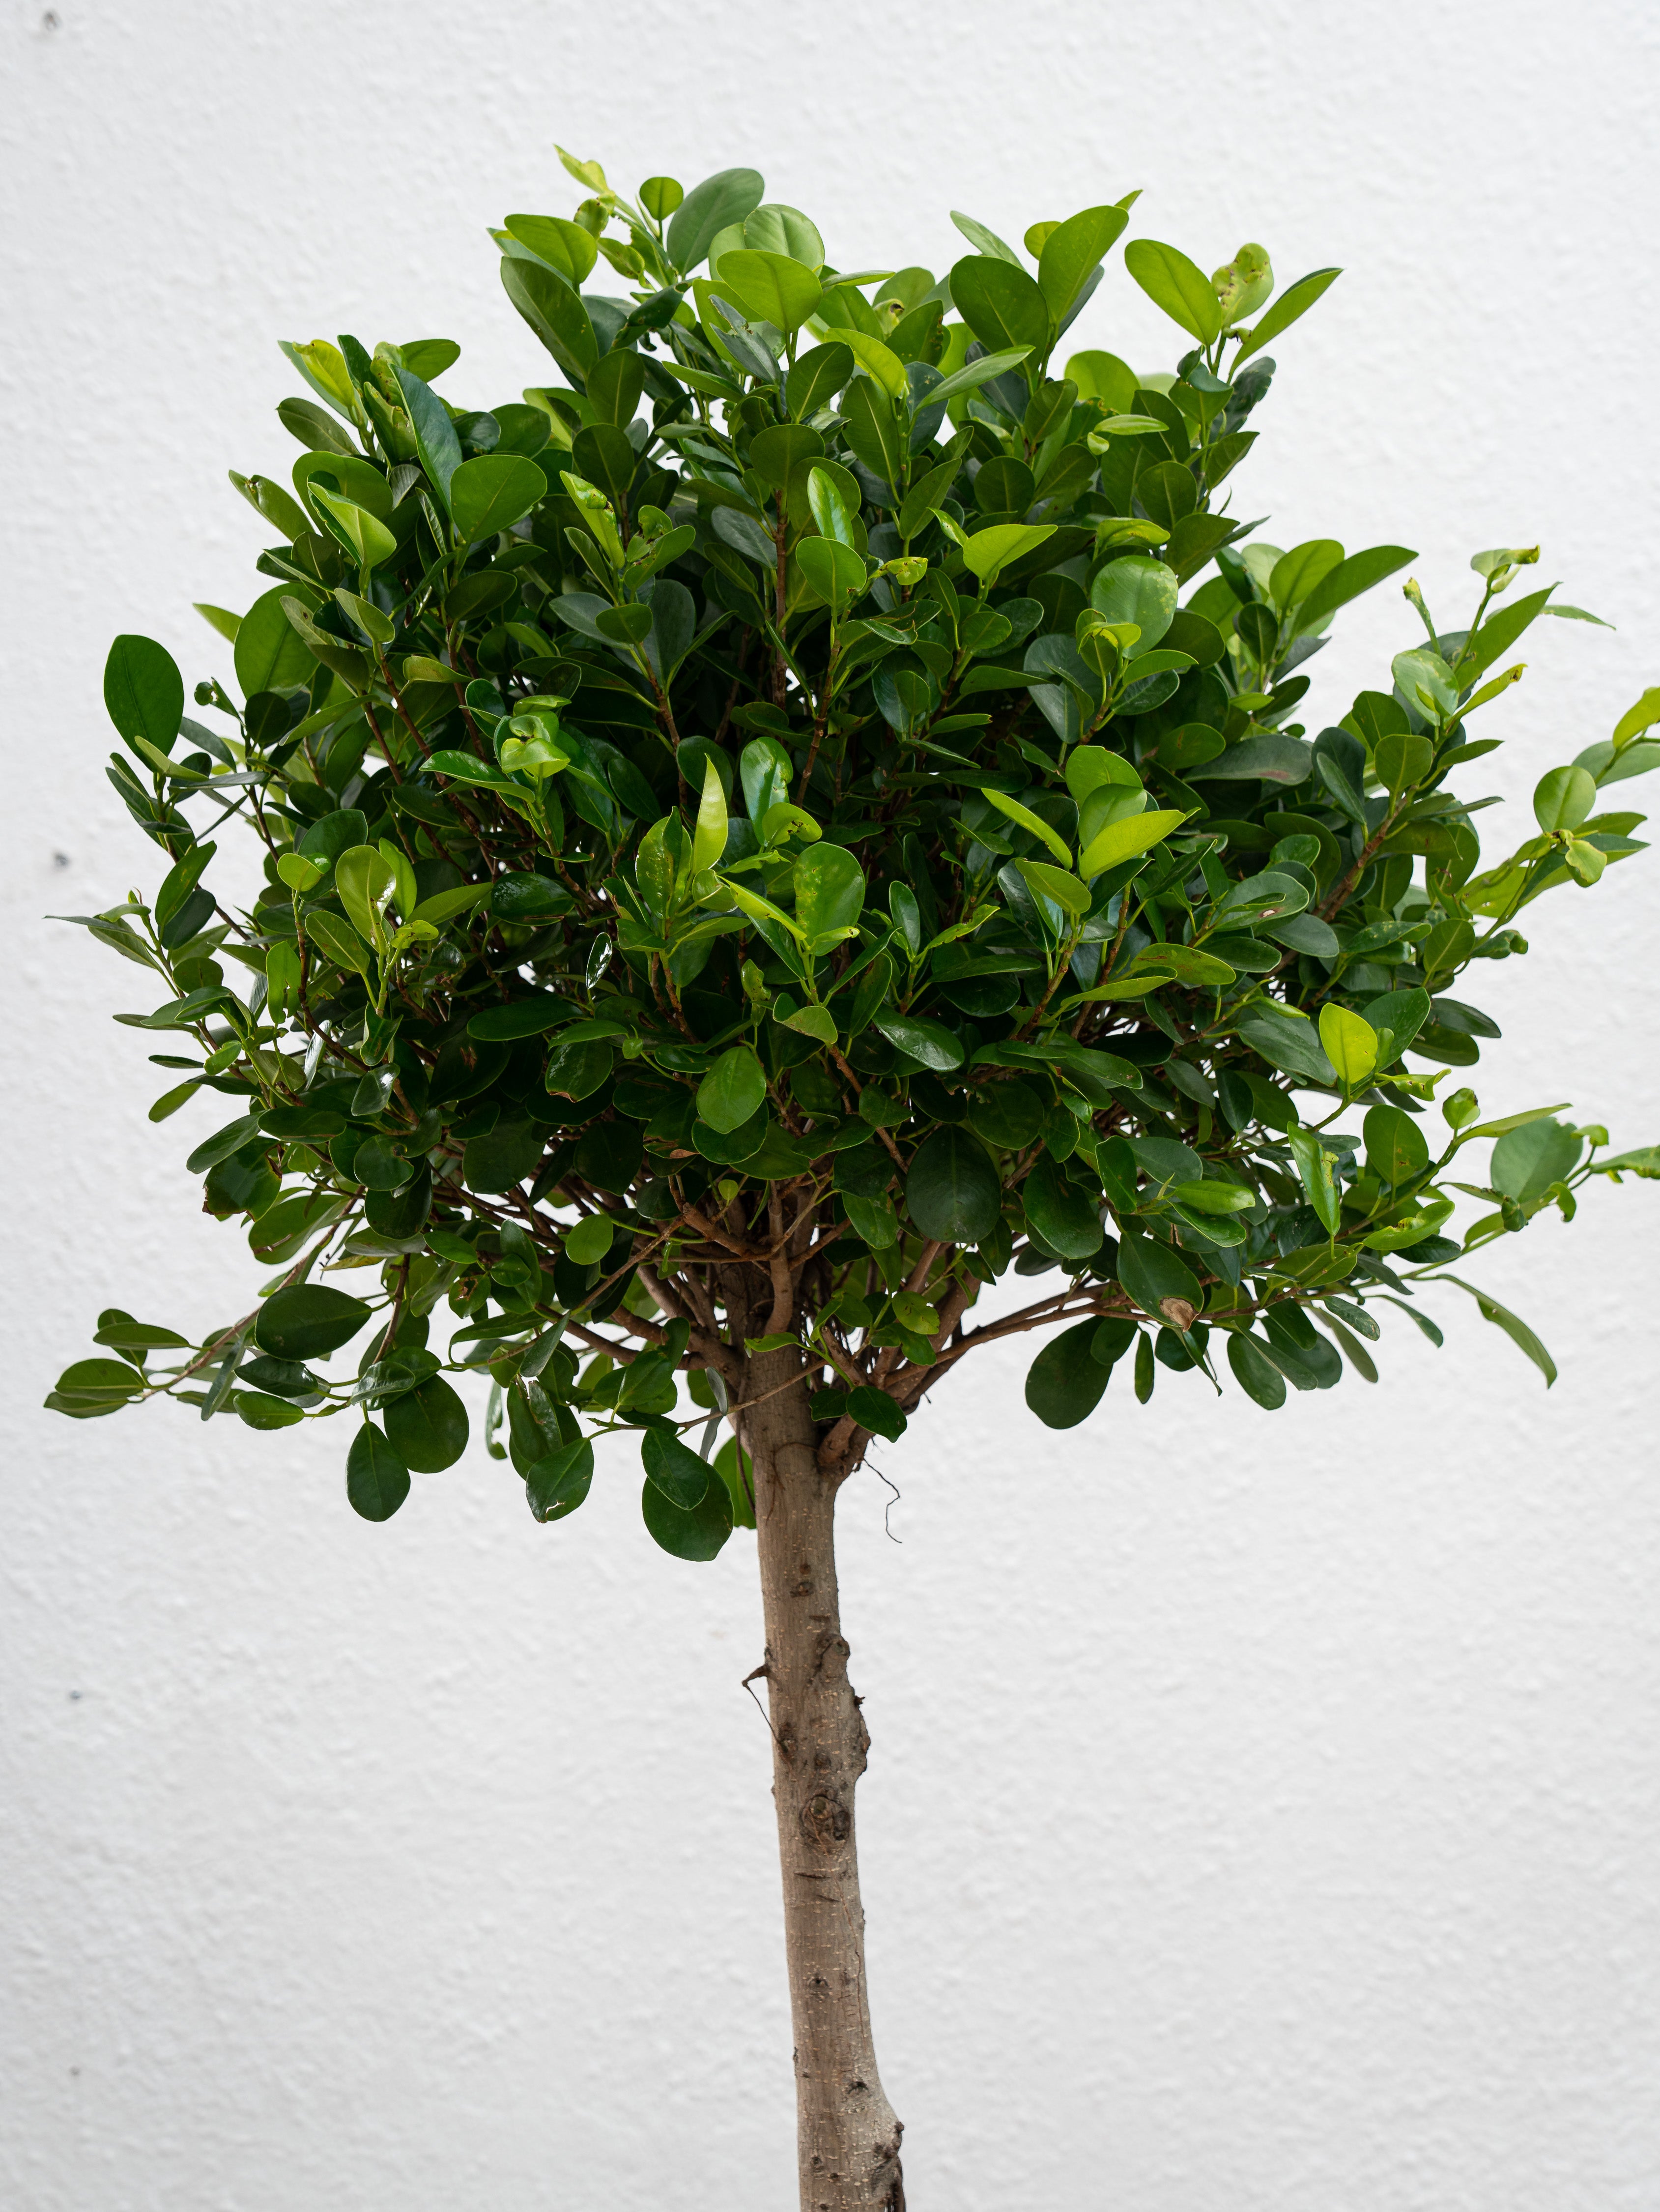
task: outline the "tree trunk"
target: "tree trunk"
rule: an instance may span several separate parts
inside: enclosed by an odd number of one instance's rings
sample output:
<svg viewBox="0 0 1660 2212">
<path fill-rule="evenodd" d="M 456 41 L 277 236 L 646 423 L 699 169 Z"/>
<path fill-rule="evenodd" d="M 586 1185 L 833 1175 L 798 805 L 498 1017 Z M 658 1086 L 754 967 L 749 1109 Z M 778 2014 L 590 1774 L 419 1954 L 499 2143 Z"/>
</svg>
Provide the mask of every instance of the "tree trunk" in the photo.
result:
<svg viewBox="0 0 1660 2212">
<path fill-rule="evenodd" d="M 838 1477 L 821 1471 L 804 1383 L 779 1390 L 796 1354 L 762 1355 L 751 1368 L 754 1409 L 744 1426 L 754 1464 L 777 1814 L 795 2050 L 801 2212 L 904 2212 L 900 2124 L 879 2082 L 870 2026 L 854 1821 L 854 1795 L 870 1742 L 846 1672 L 850 1648 L 841 1635 L 833 1532 Z"/>
</svg>

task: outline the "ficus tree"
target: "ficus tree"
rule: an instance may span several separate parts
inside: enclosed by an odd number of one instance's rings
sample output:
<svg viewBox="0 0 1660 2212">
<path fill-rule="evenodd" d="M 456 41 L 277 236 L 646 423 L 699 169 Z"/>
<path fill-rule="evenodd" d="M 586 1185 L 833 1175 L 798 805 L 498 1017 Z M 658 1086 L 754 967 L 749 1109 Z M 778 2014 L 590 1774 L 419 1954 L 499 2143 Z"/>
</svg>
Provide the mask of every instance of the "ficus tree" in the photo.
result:
<svg viewBox="0 0 1660 2212">
<path fill-rule="evenodd" d="M 1026 1402 L 1053 1429 L 1087 1420 L 1114 1376 L 1145 1404 L 1162 1376 L 1247 1421 L 1373 1365 L 1384 1321 L 1442 1340 L 1425 1291 L 1451 1284 L 1553 1380 L 1551 1358 L 1528 1325 L 1454 1269 L 1602 1177 L 1660 1173 L 1660 1158 L 1523 1099 L 1487 1119 L 1463 1078 L 1498 1030 L 1462 979 L 1524 953 L 1537 900 L 1593 892 L 1643 820 L 1602 793 L 1660 763 L 1660 689 L 1538 781 L 1530 823 L 1484 854 L 1469 781 L 1536 622 L 1590 617 L 1530 584 L 1536 547 L 1478 552 L 1466 605 L 1436 611 L 1406 582 L 1401 652 L 1310 734 L 1310 668 L 1346 605 L 1412 564 L 1404 546 L 1269 545 L 1230 499 L 1253 453 L 1280 340 L 1339 274 L 1324 268 L 1281 291 L 1256 244 L 1209 276 L 1174 246 L 1136 237 L 1123 266 L 1177 328 L 1168 368 L 1064 345 L 1131 216 L 1134 192 L 1005 240 L 957 214 L 969 250 L 948 270 L 833 268 L 815 226 L 745 168 L 618 193 L 597 163 L 561 156 L 583 196 L 573 216 L 511 214 L 494 234 L 507 298 L 529 327 L 522 395 L 482 407 L 439 395 L 460 350 L 451 340 L 285 344 L 303 391 L 276 409 L 298 457 L 230 480 L 265 526 L 251 605 L 199 610 L 229 647 L 239 700 L 212 677 L 193 688 L 159 643 L 119 636 L 105 671 L 114 787 L 158 854 L 156 889 L 77 921 L 151 979 L 161 1003 L 116 1018 L 162 1047 L 161 1124 L 204 1088 L 235 1109 L 183 1162 L 265 1276 L 239 1317 L 202 1330 L 107 1311 L 46 1402 L 83 1419 L 161 1396 L 254 1431 L 343 1416 L 346 1498 L 378 1522 L 466 1449 L 470 1416 L 451 1376 L 488 1385 L 483 1439 L 550 1534 L 636 1454 L 645 1538 L 691 1563 L 752 1531 L 760 1562 L 805 2208 L 900 2207 L 900 2124 L 880 2083 L 867 1999 L 853 1800 L 869 1747 L 839 1614 L 833 1518 L 841 1486 L 971 1354 L 1034 1332 Z M 244 903 L 214 867 L 231 830 L 251 832 L 264 881 Z"/>
</svg>

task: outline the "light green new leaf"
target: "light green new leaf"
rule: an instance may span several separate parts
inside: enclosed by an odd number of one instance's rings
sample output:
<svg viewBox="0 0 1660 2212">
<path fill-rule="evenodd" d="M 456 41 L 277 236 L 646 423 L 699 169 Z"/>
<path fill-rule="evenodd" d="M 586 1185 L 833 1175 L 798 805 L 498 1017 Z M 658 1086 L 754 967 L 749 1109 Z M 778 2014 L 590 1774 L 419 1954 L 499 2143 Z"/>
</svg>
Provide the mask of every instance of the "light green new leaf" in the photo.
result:
<svg viewBox="0 0 1660 2212">
<path fill-rule="evenodd" d="M 1054 525 L 1002 524 L 978 530 L 962 541 L 963 557 L 966 565 L 988 590 L 995 584 L 1003 569 L 1035 549 L 1054 534 Z"/>
<path fill-rule="evenodd" d="M 1074 857 L 1069 848 L 1051 826 L 1024 805 L 995 788 L 986 787 L 982 795 L 1009 818 L 1040 840 L 1055 856 L 1063 869 L 1071 870 Z"/>
<path fill-rule="evenodd" d="M 1596 802 L 1597 787 L 1594 777 L 1582 767 L 1560 767 L 1548 773 L 1536 786 L 1533 798 L 1533 809 L 1541 830 L 1548 835 L 1577 829 L 1587 819 Z"/>
<path fill-rule="evenodd" d="M 1214 285 L 1189 258 L 1175 247 L 1151 240 L 1136 240 L 1124 248 L 1124 266 L 1150 299 L 1177 323 L 1203 343 L 1212 343 L 1221 331 L 1221 308 Z"/>
<path fill-rule="evenodd" d="M 705 760 L 705 775 L 693 843 L 692 871 L 694 876 L 716 865 L 725 849 L 729 829 L 729 815 L 723 787 L 712 757 Z"/>
<path fill-rule="evenodd" d="M 1089 881 L 1123 861 L 1147 852 L 1180 826 L 1186 818 L 1184 812 L 1171 810 L 1152 810 L 1107 824 L 1092 841 L 1079 859 L 1079 873 Z"/>
<path fill-rule="evenodd" d="M 579 288 L 591 272 L 598 256 L 594 237 L 579 224 L 563 217 L 526 214 L 509 214 L 503 226 L 509 234 L 569 278 Z"/>
<path fill-rule="evenodd" d="M 809 507 L 815 526 L 824 538 L 835 540 L 850 548 L 857 547 L 853 520 L 839 484 L 827 468 L 809 467 L 807 480 Z"/>
<path fill-rule="evenodd" d="M 1365 1082 L 1377 1066 L 1378 1035 L 1369 1022 L 1351 1010 L 1330 1001 L 1321 1010 L 1318 1026 L 1321 1044 L 1344 1086 L 1351 1091 Z"/>
<path fill-rule="evenodd" d="M 305 934 L 335 963 L 367 977 L 371 972 L 372 957 L 366 945 L 344 921 L 324 910 L 305 915 L 303 925 Z"/>
<path fill-rule="evenodd" d="M 853 854 L 842 845 L 823 842 L 814 845 L 796 864 L 793 878 L 797 924 L 815 957 L 832 950 L 834 945 L 855 934 L 865 897 L 865 876 Z"/>
<path fill-rule="evenodd" d="M 896 400 L 906 398 L 909 388 L 903 363 L 881 340 L 863 331 L 838 325 L 829 325 L 834 342 L 845 344 L 853 352 L 857 366 L 868 372 L 889 395 Z M 723 264 L 723 273 L 729 269 L 735 257 L 730 255 Z"/>
<path fill-rule="evenodd" d="M 363 845 L 347 849 L 336 863 L 335 886 L 348 917 L 360 936 L 372 943 L 379 943 L 382 936 L 382 917 L 397 884 L 397 874 L 383 854 L 373 847 Z"/>
<path fill-rule="evenodd" d="M 1146 555 L 1130 553 L 1108 562 L 1097 574 L 1091 586 L 1091 605 L 1111 623 L 1134 623 L 1141 632 L 1132 648 L 1132 654 L 1142 653 L 1154 647 L 1168 630 L 1178 610 L 1178 581 L 1173 569 L 1161 561 Z"/>
<path fill-rule="evenodd" d="M 815 274 L 789 255 L 745 248 L 723 254 L 714 290 L 734 300 L 749 320 L 767 322 L 786 335 L 799 328 L 818 307 L 823 290 Z"/>
<path fill-rule="evenodd" d="M 316 483 L 310 485 L 310 495 L 339 538 L 363 569 L 373 569 L 388 560 L 397 550 L 397 539 L 385 525 L 367 509 Z"/>
<path fill-rule="evenodd" d="M 1086 884 L 1067 869 L 1053 867 L 1044 863 L 1016 859 L 1014 866 L 1032 890 L 1078 920 L 1089 910 L 1090 895 Z"/>
<path fill-rule="evenodd" d="M 803 575 L 817 596 L 839 616 L 866 589 L 868 577 L 865 559 L 851 545 L 827 535 L 803 539 L 797 548 L 797 560 Z"/>
<path fill-rule="evenodd" d="M 1312 272 L 1288 287 L 1245 338 L 1235 358 L 1234 368 L 1256 353 L 1307 312 L 1342 271 L 1339 267 L 1328 267 Z"/>
<path fill-rule="evenodd" d="M 1087 209 L 1056 226 L 1043 242 L 1039 256 L 1039 284 L 1055 322 L 1059 325 L 1079 290 L 1127 224 L 1128 211 L 1116 206 L 1102 205 Z"/>
</svg>

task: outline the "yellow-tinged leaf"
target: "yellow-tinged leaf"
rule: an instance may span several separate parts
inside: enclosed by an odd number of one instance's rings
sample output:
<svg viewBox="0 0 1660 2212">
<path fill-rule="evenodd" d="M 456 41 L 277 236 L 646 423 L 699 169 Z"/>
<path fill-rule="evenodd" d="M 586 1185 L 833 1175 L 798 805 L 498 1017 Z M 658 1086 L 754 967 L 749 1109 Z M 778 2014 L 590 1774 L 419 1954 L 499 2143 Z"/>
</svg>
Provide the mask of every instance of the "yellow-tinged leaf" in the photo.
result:
<svg viewBox="0 0 1660 2212">
<path fill-rule="evenodd" d="M 712 757 L 705 760 L 705 775 L 694 839 L 692 865 L 694 875 L 714 866 L 724 853 L 728 836 L 729 817 L 723 787 Z"/>
<path fill-rule="evenodd" d="M 869 333 L 849 327 L 829 325 L 831 337 L 849 346 L 859 367 L 866 370 L 894 399 L 906 398 L 908 389 L 905 367 L 889 347 Z"/>
<path fill-rule="evenodd" d="M 1074 858 L 1069 849 L 1056 832 L 1033 811 L 995 788 L 987 788 L 983 795 L 1008 817 L 1039 839 L 1055 856 L 1062 867 L 1070 871 Z"/>
<path fill-rule="evenodd" d="M 1125 860 L 1149 850 L 1186 821 L 1185 813 L 1172 810 L 1152 810 L 1107 824 L 1093 840 L 1080 859 L 1079 872 L 1088 880 Z"/>
<path fill-rule="evenodd" d="M 1330 1002 L 1321 1009 L 1318 1026 L 1321 1043 L 1331 1065 L 1347 1088 L 1354 1089 L 1370 1076 L 1377 1066 L 1378 1037 L 1372 1024 L 1351 1010 Z"/>
</svg>

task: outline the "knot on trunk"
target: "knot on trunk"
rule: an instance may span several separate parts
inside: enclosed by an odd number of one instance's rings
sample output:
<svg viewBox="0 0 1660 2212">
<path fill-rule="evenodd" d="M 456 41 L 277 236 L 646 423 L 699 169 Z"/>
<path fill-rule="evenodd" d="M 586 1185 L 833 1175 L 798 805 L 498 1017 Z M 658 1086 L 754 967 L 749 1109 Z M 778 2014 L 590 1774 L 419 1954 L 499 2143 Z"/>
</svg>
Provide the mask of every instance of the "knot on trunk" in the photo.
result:
<svg viewBox="0 0 1660 2212">
<path fill-rule="evenodd" d="M 824 1638 L 820 1647 L 818 1664 L 821 1674 L 833 1683 L 846 1680 L 848 1662 L 851 1656 L 851 1647 L 845 1638 L 837 1633 Z"/>
<path fill-rule="evenodd" d="M 815 1790 L 803 1803 L 800 1817 L 802 1829 L 808 1840 L 816 1847 L 827 1850 L 845 1843 L 851 1832 L 852 1820 L 851 1808 L 834 1789 L 825 1785 Z"/>
</svg>

